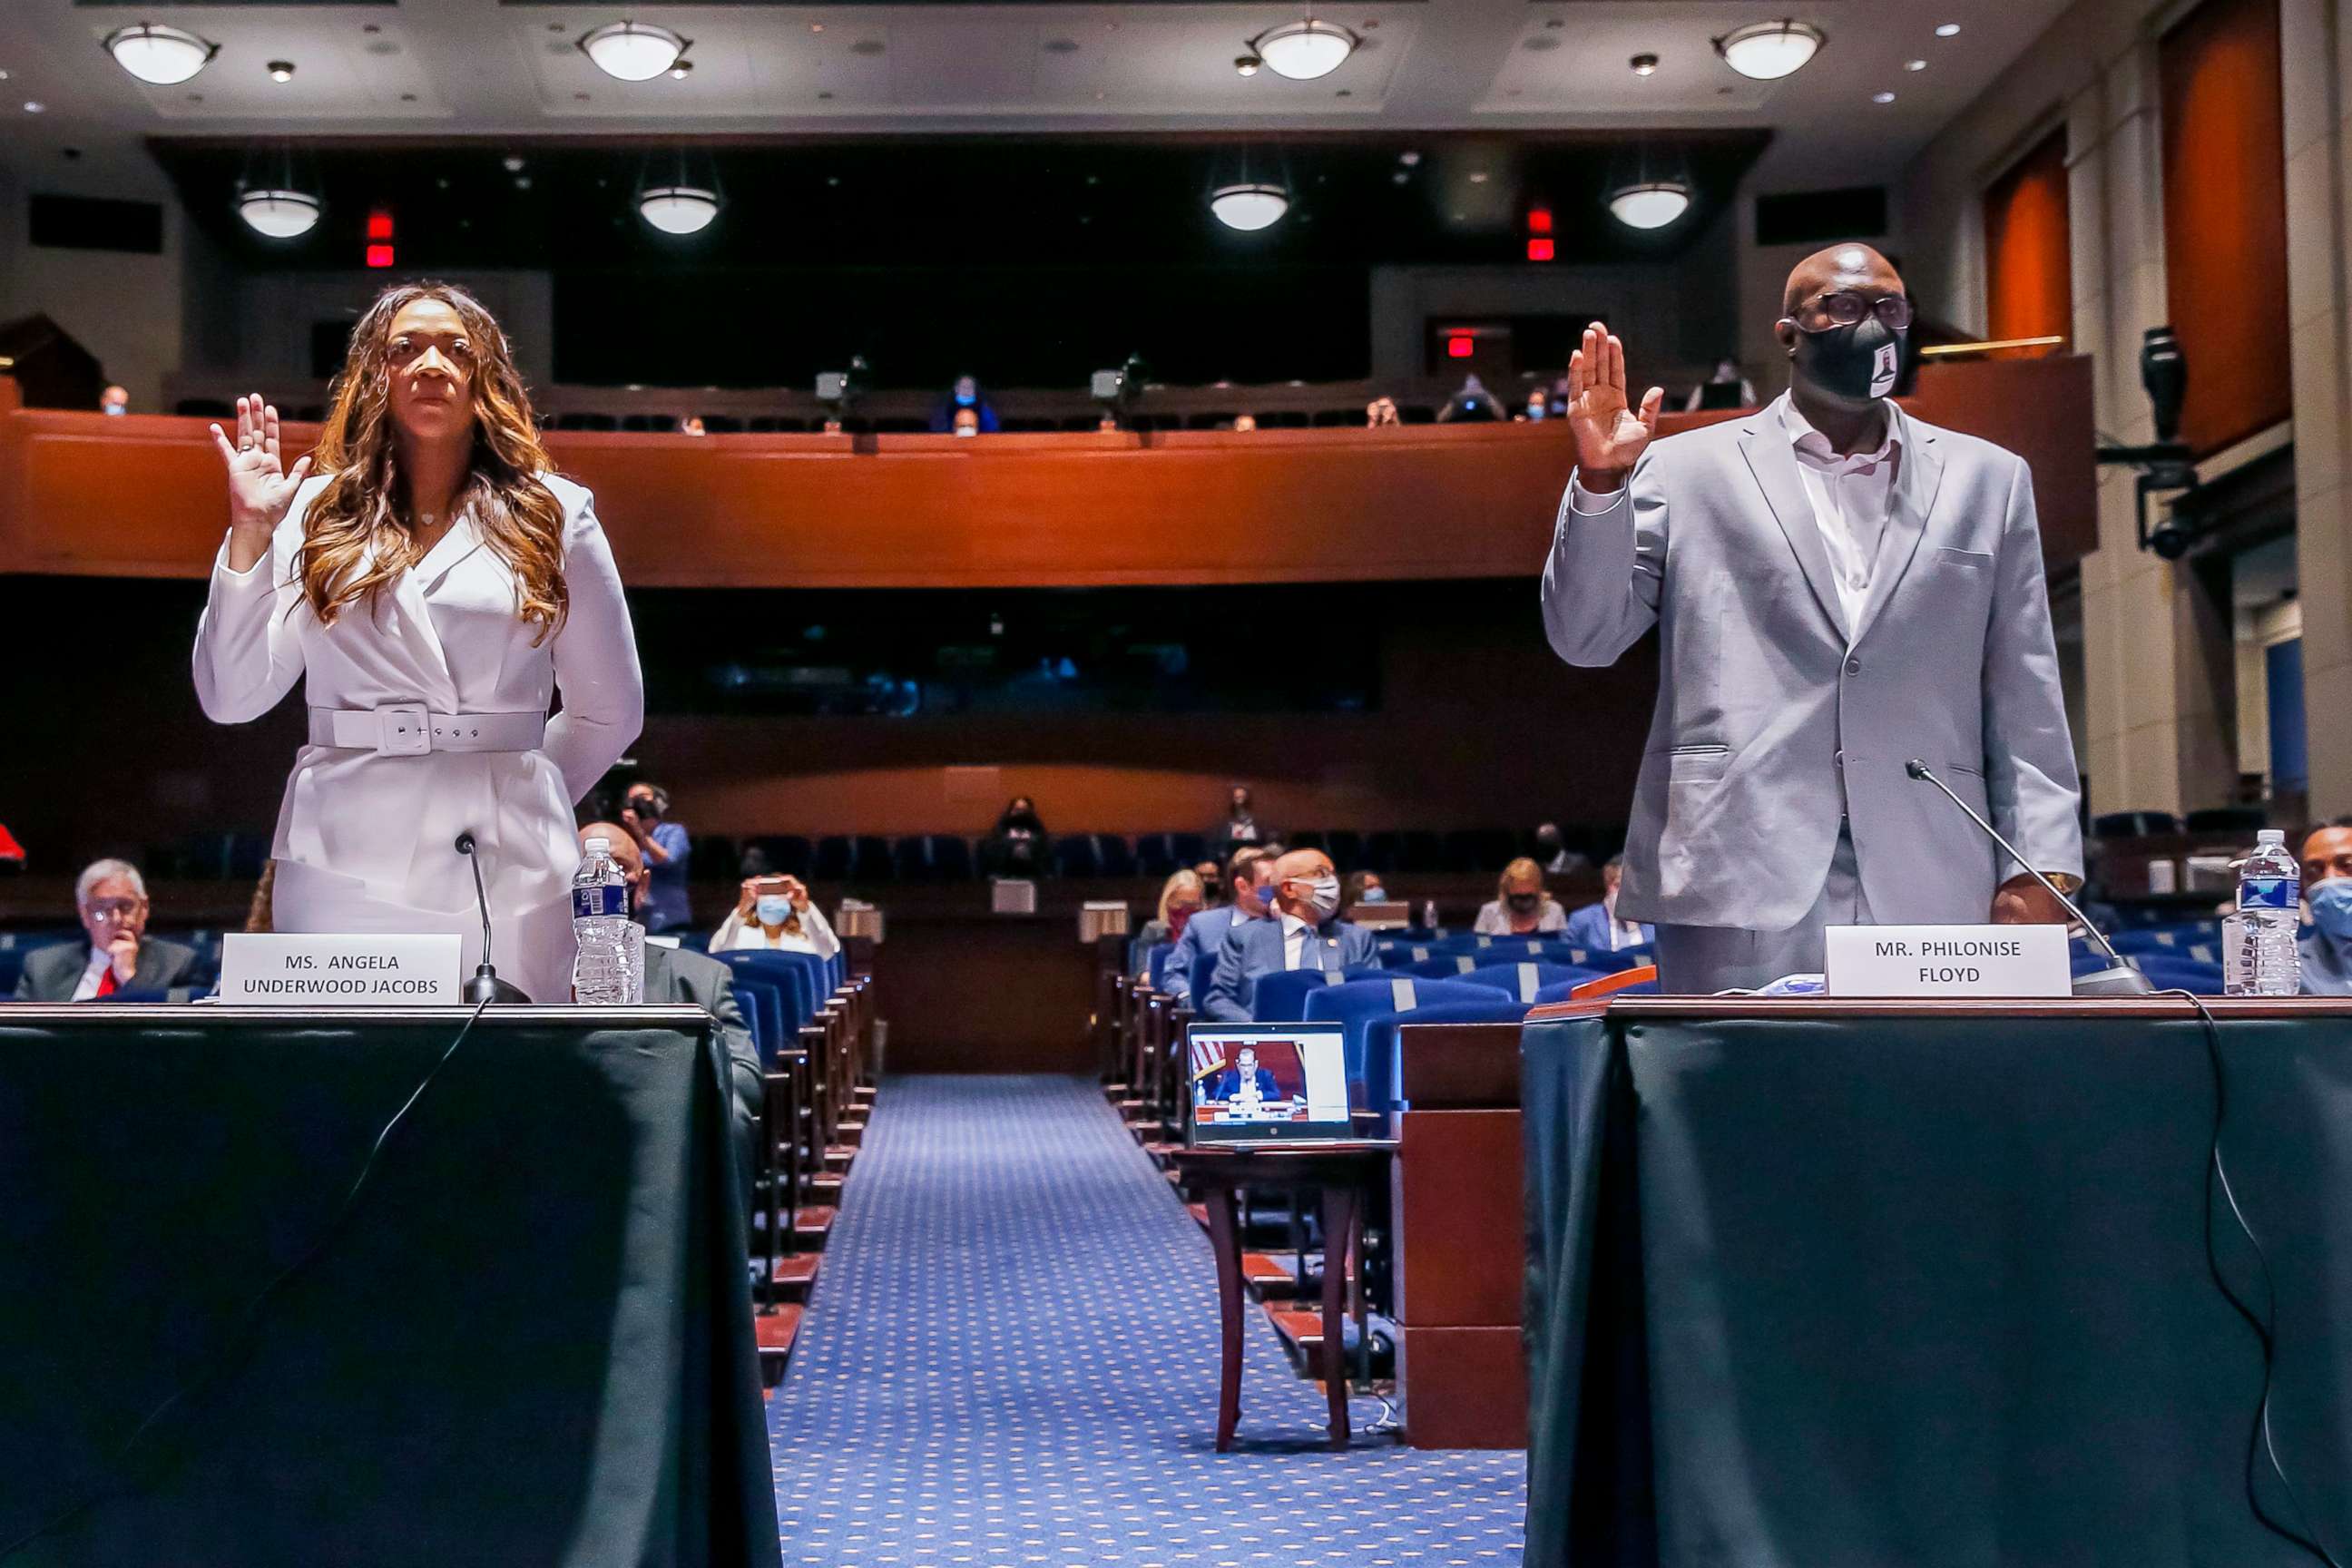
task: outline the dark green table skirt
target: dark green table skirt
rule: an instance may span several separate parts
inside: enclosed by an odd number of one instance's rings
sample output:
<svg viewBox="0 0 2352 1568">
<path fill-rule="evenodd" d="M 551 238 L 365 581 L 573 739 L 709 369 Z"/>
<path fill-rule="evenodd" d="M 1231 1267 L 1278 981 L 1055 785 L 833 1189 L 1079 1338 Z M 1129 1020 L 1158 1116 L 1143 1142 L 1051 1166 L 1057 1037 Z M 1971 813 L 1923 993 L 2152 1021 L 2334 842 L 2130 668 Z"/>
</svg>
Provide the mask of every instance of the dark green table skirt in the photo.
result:
<svg viewBox="0 0 2352 1568">
<path fill-rule="evenodd" d="M 0 1007 L 0 1550 L 85 1498 L 98 1500 L 10 1561 L 12 1565 L 772 1565 L 780 1554 L 719 1051 L 697 1009 L 492 1009 L 387 1143 L 350 1222 L 243 1334 L 236 1310 L 321 1233 L 383 1125 L 449 1042 L 465 1016 L 455 1009 L 306 1024 L 248 1010 Z M 183 1382 L 220 1370 L 154 1424 L 123 1468 L 111 1461 L 142 1417 Z"/>
<path fill-rule="evenodd" d="M 1736 1007 L 1664 999 L 1622 1003 L 1605 1017 L 1531 1019 L 1524 1043 L 1531 1404 L 1528 1564 L 1689 1568 L 2260 1568 L 2314 1561 L 2256 1523 L 2242 1478 L 2263 1376 L 2259 1342 L 2209 1274 L 2205 1173 L 2215 1090 L 2201 1032 L 2185 1005 L 2026 1005 L 2030 1013 L 1800 1002 Z M 2275 1279 L 2278 1349 L 2272 1427 L 2310 1522 L 2345 1561 L 2352 1551 L 2352 1012 L 2344 1003 L 2218 1004 L 2230 1100 L 2223 1156 Z M 2211 1226 L 2220 1268 L 2249 1300 L 2263 1299 L 2262 1269 L 2223 1208 Z M 2295 1506 L 2266 1474 L 2258 1493 L 2272 1514 L 2294 1522 Z"/>
</svg>

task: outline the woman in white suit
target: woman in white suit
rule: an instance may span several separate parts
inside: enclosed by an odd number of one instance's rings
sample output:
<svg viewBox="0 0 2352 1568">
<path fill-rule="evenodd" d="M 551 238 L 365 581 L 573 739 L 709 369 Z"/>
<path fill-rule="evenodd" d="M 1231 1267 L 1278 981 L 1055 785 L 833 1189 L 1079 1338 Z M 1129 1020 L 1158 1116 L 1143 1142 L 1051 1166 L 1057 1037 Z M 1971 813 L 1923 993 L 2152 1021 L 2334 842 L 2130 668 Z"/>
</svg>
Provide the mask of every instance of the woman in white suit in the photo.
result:
<svg viewBox="0 0 2352 1568">
<path fill-rule="evenodd" d="M 472 832 L 487 883 L 499 973 L 538 1002 L 571 999 L 570 879 L 579 862 L 571 809 L 635 740 L 644 717 L 642 679 L 624 593 L 588 491 L 553 475 L 500 328 L 471 296 L 444 284 L 422 283 L 387 289 L 360 321 L 316 454 L 283 468 L 278 413 L 257 395 L 239 401 L 235 445 L 216 424 L 211 430 L 227 465 L 231 516 L 194 652 L 194 683 L 206 715 L 225 724 L 260 717 L 302 679 L 310 711 L 309 742 L 298 753 L 275 829 L 274 928 L 280 931 L 454 932 L 464 940 L 463 974 L 481 958 L 472 873 L 454 840 Z"/>
</svg>

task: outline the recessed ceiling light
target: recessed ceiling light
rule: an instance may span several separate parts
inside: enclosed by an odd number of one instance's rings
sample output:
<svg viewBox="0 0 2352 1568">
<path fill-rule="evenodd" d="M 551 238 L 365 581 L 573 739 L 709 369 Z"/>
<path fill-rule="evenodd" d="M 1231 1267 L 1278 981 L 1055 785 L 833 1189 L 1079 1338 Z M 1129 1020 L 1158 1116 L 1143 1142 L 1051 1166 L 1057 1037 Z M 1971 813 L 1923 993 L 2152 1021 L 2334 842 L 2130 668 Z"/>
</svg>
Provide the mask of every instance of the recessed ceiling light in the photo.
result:
<svg viewBox="0 0 2352 1568">
<path fill-rule="evenodd" d="M 37 114 L 44 112 L 47 107 L 45 103 L 37 100 L 27 100 L 23 105 L 24 112 Z"/>
<path fill-rule="evenodd" d="M 1646 78 L 1654 74 L 1659 68 L 1659 57 L 1654 53 L 1643 53 L 1633 56 L 1629 63 L 1631 70 L 1638 77 Z"/>
<path fill-rule="evenodd" d="M 1486 171 L 1472 171 L 1468 176 L 1470 183 L 1475 184 L 1486 184 L 1490 177 Z"/>
<path fill-rule="evenodd" d="M 152 85 L 174 85 L 193 78 L 218 53 L 218 46 L 182 28 L 142 23 L 117 29 L 105 37 L 103 46 L 119 65 L 136 79 Z"/>
<path fill-rule="evenodd" d="M 522 172 L 526 165 L 526 160 L 520 154 L 508 154 L 502 160 L 502 166 L 510 174 Z"/>
<path fill-rule="evenodd" d="M 1960 25 L 1954 22 L 1948 22 L 1938 25 L 1935 29 L 1936 37 L 1947 38 L 1956 36 L 1962 30 Z"/>
<path fill-rule="evenodd" d="M 673 64 L 668 73 L 672 79 L 686 80 L 694 68 L 694 61 L 681 58 Z"/>
<path fill-rule="evenodd" d="M 690 46 L 690 40 L 667 27 L 625 20 L 588 31 L 579 41 L 579 46 L 600 69 L 617 79 L 633 82 L 648 80 L 669 69 Z"/>
<path fill-rule="evenodd" d="M 4 81 L 9 79 L 11 73 L 5 69 L 0 68 L 0 81 Z"/>
<path fill-rule="evenodd" d="M 1290 205 L 1287 190 L 1278 184 L 1259 182 L 1227 185 L 1213 191 L 1209 199 L 1210 211 L 1226 226 L 1244 233 L 1265 229 L 1281 219 Z"/>
<path fill-rule="evenodd" d="M 295 66 L 292 62 L 284 60 L 271 60 L 266 67 L 267 73 L 273 81 L 283 84 L 291 80 L 295 72 Z"/>
<path fill-rule="evenodd" d="M 1804 67 L 1826 43 L 1826 34 L 1818 26 L 1790 19 L 1762 22 L 1741 26 L 1714 40 L 1717 52 L 1735 71 L 1754 80 L 1781 79 Z"/>
<path fill-rule="evenodd" d="M 1906 62 L 1906 70 L 1913 72 L 1922 71 L 1927 68 L 1927 61 L 1923 58 L 1915 58 Z"/>
<path fill-rule="evenodd" d="M 1276 74 L 1294 80 L 1315 80 L 1339 68 L 1360 44 L 1359 37 L 1345 26 L 1309 16 L 1302 21 L 1278 26 L 1248 41 L 1248 47 Z"/>
<path fill-rule="evenodd" d="M 1257 56 L 1246 54 L 1235 58 L 1234 64 L 1238 75 L 1246 78 L 1253 77 L 1258 73 L 1264 63 Z"/>
<path fill-rule="evenodd" d="M 1416 166 L 1421 161 L 1422 155 L 1415 150 L 1405 150 L 1399 154 L 1399 163 L 1408 168 Z"/>
<path fill-rule="evenodd" d="M 1409 183 L 1411 177 L 1409 174 L 1402 169 L 1392 173 L 1392 183 L 1402 185 Z"/>
<path fill-rule="evenodd" d="M 814 22 L 809 25 L 812 34 L 822 34 L 824 30 L 824 25 L 821 22 Z"/>
<path fill-rule="evenodd" d="M 1890 104 L 1895 101 L 1896 97 L 1895 93 L 1890 90 L 1882 90 L 1872 94 L 1872 102 L 1882 105 Z"/>
</svg>

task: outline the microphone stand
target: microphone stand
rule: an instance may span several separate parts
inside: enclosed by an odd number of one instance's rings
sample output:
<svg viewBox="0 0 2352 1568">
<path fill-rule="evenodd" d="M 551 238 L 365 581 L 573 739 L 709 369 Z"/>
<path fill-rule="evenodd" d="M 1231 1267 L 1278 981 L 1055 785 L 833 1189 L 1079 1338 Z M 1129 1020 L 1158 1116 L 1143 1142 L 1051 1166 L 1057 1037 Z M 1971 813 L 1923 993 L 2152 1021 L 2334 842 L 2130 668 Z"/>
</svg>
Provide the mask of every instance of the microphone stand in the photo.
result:
<svg viewBox="0 0 2352 1568">
<path fill-rule="evenodd" d="M 2113 948 L 2105 936 L 2054 883 L 2037 868 L 1933 772 L 1923 760 L 1914 758 L 1906 764 L 1906 772 L 1912 779 L 1931 784 L 2037 881 L 2080 924 L 2108 960 L 2110 967 L 2073 980 L 2072 989 L 2074 995 L 2153 995 L 2156 988 L 2144 973 L 2127 964 Z"/>
<path fill-rule="evenodd" d="M 467 1001 L 471 1004 L 492 1003 L 502 1005 L 528 1004 L 531 999 L 517 986 L 499 977 L 491 961 L 491 923 L 474 834 L 464 830 L 455 838 L 455 849 L 468 859 L 476 887 L 482 928 L 482 961 L 464 988 Z"/>
</svg>

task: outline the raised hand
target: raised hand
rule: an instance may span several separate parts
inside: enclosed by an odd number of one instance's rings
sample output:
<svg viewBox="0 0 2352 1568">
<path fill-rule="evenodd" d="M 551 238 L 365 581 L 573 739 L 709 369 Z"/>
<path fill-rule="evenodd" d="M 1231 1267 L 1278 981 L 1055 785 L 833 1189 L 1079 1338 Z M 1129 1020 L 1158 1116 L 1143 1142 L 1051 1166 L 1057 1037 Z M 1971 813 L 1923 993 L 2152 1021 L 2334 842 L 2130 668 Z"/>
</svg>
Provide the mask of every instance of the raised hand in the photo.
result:
<svg viewBox="0 0 2352 1568">
<path fill-rule="evenodd" d="M 1597 321 L 1585 330 L 1580 347 L 1572 354 L 1569 369 L 1570 396 L 1566 415 L 1577 447 L 1578 479 L 1587 490 L 1596 493 L 1614 492 L 1655 435 L 1664 394 L 1662 387 L 1649 387 L 1637 409 L 1629 404 L 1622 342 Z"/>
<path fill-rule="evenodd" d="M 279 413 L 257 394 L 238 399 L 236 440 L 233 446 L 219 424 L 210 426 L 211 435 L 226 465 L 230 497 L 230 569 L 241 571 L 268 552 L 269 538 L 288 512 L 297 489 L 310 472 L 312 459 L 306 454 L 289 472 L 281 464 Z"/>
</svg>

